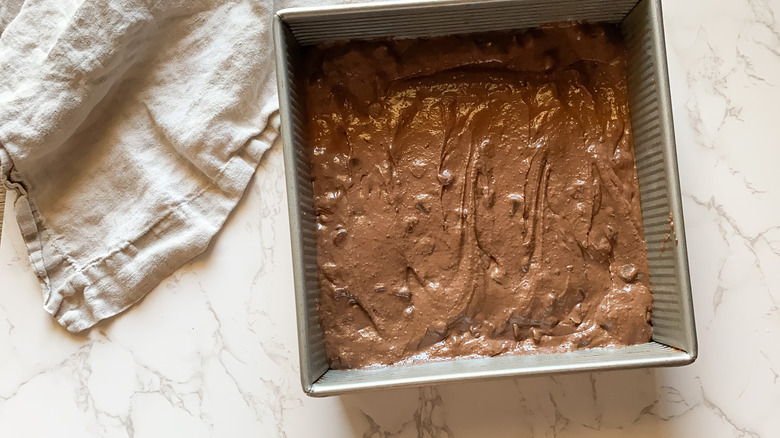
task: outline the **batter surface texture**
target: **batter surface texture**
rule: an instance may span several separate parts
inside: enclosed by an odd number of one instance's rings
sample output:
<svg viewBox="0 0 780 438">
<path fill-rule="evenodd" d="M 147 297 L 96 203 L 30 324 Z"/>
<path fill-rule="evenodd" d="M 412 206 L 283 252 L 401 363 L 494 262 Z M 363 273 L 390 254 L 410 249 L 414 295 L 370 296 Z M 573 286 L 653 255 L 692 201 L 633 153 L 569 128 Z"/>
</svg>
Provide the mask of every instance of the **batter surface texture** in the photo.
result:
<svg viewBox="0 0 780 438">
<path fill-rule="evenodd" d="M 650 315 L 652 304 L 627 101 L 624 45 L 616 26 L 558 23 L 522 32 L 459 37 L 339 43 L 308 48 L 307 106 L 317 232 L 320 290 L 320 317 L 331 367 L 338 369 L 459 357 L 555 352 L 649 342 L 651 335 Z"/>
</svg>

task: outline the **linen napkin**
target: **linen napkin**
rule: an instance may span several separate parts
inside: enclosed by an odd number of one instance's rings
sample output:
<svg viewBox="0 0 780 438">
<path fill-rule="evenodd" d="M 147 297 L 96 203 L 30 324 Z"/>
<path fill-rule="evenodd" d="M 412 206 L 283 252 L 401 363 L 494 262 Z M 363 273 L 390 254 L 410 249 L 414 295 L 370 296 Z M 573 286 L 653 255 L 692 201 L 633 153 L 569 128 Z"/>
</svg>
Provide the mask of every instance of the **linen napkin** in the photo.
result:
<svg viewBox="0 0 780 438">
<path fill-rule="evenodd" d="M 79 332 L 128 308 L 185 262 L 203 251 L 241 197 L 263 154 L 277 135 L 276 101 L 270 30 L 273 3 L 257 1 L 173 0 L 0 0 L 0 185 L 20 194 L 14 205 L 5 205 L 15 213 L 35 272 L 41 283 L 45 310 L 70 332 Z"/>
</svg>

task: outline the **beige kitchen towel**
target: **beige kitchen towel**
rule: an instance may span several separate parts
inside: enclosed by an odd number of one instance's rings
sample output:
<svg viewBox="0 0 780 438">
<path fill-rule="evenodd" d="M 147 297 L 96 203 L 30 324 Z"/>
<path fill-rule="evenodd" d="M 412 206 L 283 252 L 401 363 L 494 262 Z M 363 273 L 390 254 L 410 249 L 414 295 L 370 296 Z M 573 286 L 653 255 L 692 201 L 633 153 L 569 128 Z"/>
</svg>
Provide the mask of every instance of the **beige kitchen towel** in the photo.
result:
<svg viewBox="0 0 780 438">
<path fill-rule="evenodd" d="M 42 289 L 44 306 L 68 331 L 79 332 L 130 307 L 168 275 L 204 249 L 239 200 L 263 154 L 276 136 L 276 102 L 270 32 L 273 3 L 260 1 L 168 0 L 0 0 L 0 182 L 19 194 L 13 208 Z"/>
</svg>

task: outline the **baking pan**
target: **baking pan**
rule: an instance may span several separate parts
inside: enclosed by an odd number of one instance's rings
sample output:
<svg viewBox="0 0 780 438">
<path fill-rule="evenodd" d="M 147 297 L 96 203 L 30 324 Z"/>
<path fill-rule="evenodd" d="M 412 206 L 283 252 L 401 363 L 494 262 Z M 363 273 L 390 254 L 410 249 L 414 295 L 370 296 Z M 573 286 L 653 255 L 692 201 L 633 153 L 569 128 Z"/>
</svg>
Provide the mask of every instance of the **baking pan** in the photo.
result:
<svg viewBox="0 0 780 438">
<path fill-rule="evenodd" d="M 444 1 L 374 3 L 331 7 L 285 9 L 274 14 L 274 29 L 278 84 L 291 235 L 302 386 L 310 396 L 325 396 L 369 389 L 411 386 L 488 378 L 688 364 L 696 359 L 697 349 L 675 146 L 660 0 L 490 0 L 478 2 Z M 650 343 L 615 349 L 596 348 L 564 353 L 463 359 L 361 370 L 334 370 L 329 368 L 318 313 L 319 293 L 316 248 L 316 225 L 305 123 L 304 83 L 301 74 L 301 47 L 327 41 L 389 37 L 408 38 L 528 28 L 551 22 L 568 20 L 619 23 L 625 36 L 628 53 L 628 85 L 630 117 L 633 128 L 638 177 L 654 304 L 652 317 L 653 337 Z"/>
</svg>

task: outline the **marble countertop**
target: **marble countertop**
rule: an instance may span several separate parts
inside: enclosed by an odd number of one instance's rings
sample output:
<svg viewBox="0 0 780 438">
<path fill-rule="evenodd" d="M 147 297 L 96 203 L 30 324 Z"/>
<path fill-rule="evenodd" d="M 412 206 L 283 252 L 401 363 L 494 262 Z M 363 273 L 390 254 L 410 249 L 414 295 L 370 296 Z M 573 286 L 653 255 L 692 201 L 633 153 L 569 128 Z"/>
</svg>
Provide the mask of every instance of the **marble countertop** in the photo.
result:
<svg viewBox="0 0 780 438">
<path fill-rule="evenodd" d="M 0 255 L 0 437 L 100 436 L 105 437 L 365 437 L 657 437 L 780 437 L 780 308 L 780 171 L 780 124 L 775 106 L 780 95 L 780 0 L 668 0 L 663 2 L 682 188 L 700 351 L 697 363 L 683 368 L 594 373 L 461 384 L 315 399 L 303 395 L 299 383 L 289 238 L 281 151 L 279 143 L 267 154 L 247 193 L 208 251 L 176 272 L 130 312 L 81 336 L 71 336 L 42 309 L 39 287 L 28 262 L 15 221 L 6 211 Z"/>
</svg>

